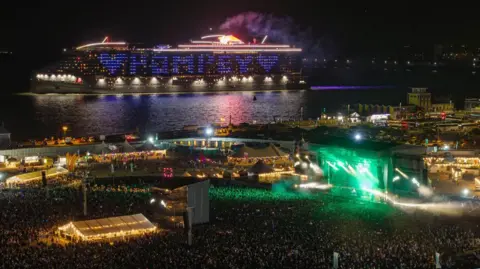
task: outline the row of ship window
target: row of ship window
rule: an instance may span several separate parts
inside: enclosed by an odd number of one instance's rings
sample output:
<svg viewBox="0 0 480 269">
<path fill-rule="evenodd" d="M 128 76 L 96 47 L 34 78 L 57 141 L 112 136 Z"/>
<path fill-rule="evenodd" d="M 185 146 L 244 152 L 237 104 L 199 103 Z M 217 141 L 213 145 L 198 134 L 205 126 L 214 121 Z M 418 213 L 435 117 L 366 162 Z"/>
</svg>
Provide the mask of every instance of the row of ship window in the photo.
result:
<svg viewBox="0 0 480 269">
<path fill-rule="evenodd" d="M 161 74 L 174 73 L 172 74 L 185 73 L 191 73 L 189 74 L 197 73 L 201 74 L 205 72 L 205 69 L 212 73 L 218 72 L 219 73 L 230 73 L 234 72 L 241 73 L 246 73 L 251 72 L 256 73 L 271 72 L 275 65 L 256 66 L 252 66 L 248 67 L 239 65 L 238 67 L 235 67 L 223 65 L 215 65 L 207 67 L 199 66 L 196 67 L 192 65 L 184 66 L 177 66 L 173 65 L 171 66 L 149 66 L 151 67 L 143 66 L 130 66 L 129 71 L 132 75 L 139 74 L 143 69 L 143 73 Z M 87 67 L 79 68 L 81 72 L 98 71 L 108 72 L 113 75 L 126 72 L 124 65 L 119 66 L 115 65 L 106 65 L 102 67 Z M 286 67 L 277 68 L 283 71 L 290 70 L 290 68 Z M 61 68 L 64 70 L 72 70 L 69 68 Z M 145 69 L 149 69 L 146 72 Z"/>
</svg>

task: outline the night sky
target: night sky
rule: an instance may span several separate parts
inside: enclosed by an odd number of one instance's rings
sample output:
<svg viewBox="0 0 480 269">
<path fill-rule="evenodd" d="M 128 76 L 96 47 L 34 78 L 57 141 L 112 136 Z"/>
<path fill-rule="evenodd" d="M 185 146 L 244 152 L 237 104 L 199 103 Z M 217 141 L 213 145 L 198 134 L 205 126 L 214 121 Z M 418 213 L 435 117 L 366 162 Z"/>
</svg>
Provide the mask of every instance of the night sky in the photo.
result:
<svg viewBox="0 0 480 269">
<path fill-rule="evenodd" d="M 108 35 L 115 39 L 130 42 L 144 42 L 148 44 L 177 44 L 207 33 L 209 27 L 216 28 L 228 17 L 247 11 L 270 13 L 280 17 L 290 16 L 301 29 L 311 28 L 315 38 L 324 38 L 336 47 L 335 53 L 346 55 L 360 55 L 380 50 L 392 51 L 407 44 L 433 45 L 437 43 L 474 44 L 480 43 L 480 19 L 475 14 L 476 7 L 447 7 L 438 2 L 434 4 L 410 4 L 406 1 L 392 1 L 381 7 L 362 3 L 353 5 L 345 3 L 333 4 L 328 1 L 267 1 L 253 0 L 231 1 L 137 1 L 45 1 L 28 3 L 24 1 L 13 4 L 15 10 L 2 8 L 1 25 L 4 38 L 0 39 L 0 48 L 7 48 L 14 51 L 17 70 L 22 72 L 40 67 L 60 57 L 62 48 L 67 48 L 91 41 L 97 41 Z"/>
</svg>

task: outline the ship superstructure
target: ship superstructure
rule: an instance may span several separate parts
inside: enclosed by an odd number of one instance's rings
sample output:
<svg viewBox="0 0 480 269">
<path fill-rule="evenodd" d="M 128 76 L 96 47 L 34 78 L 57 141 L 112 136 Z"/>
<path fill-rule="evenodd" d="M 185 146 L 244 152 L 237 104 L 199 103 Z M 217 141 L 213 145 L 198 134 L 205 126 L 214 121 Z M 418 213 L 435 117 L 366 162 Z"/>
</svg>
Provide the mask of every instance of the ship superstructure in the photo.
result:
<svg viewBox="0 0 480 269">
<path fill-rule="evenodd" d="M 259 42 L 255 39 L 247 43 L 232 35 L 208 35 L 187 44 L 181 44 L 176 47 L 166 45 L 149 48 L 143 48 L 124 42 L 111 42 L 107 36 L 102 42 L 86 44 L 64 52 L 64 58 L 55 64 L 40 70 L 36 75 L 35 92 L 94 92 L 109 93 L 136 92 L 216 90 L 272 90 L 288 88 L 302 88 L 304 83 L 300 71 L 301 60 L 300 55 L 302 50 L 289 45 L 267 44 L 267 35 Z"/>
</svg>

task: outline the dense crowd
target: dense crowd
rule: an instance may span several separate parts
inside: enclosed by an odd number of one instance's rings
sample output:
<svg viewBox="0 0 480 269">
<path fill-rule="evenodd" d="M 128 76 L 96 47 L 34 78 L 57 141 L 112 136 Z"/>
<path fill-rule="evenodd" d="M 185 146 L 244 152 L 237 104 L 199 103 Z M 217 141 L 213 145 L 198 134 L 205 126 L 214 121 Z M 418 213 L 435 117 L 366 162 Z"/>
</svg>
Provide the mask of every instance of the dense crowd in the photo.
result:
<svg viewBox="0 0 480 269">
<path fill-rule="evenodd" d="M 92 186 L 88 189 L 94 192 L 133 192 L 148 193 L 152 190 L 151 189 L 150 187 L 141 185 L 137 186 L 118 185 L 114 186 L 110 185 L 96 185 L 96 184 Z"/>
<path fill-rule="evenodd" d="M 465 218 L 455 218 L 436 216 L 421 212 L 411 213 L 393 208 L 388 205 L 347 200 L 325 196 L 240 188 L 217 187 L 210 190 L 211 206 L 210 224 L 194 228 L 194 242 L 192 246 L 185 245 L 186 238 L 182 230 L 163 232 L 143 237 L 107 243 L 52 244 L 40 240 L 57 227 L 82 217 L 82 196 L 79 188 L 53 188 L 47 193 L 42 189 L 0 191 L 0 264 L 2 268 L 331 268 L 333 251 L 340 253 L 339 268 L 434 268 L 434 252 L 441 252 L 442 268 L 472 268 L 460 263 L 467 261 L 472 264 L 480 262 L 468 258 L 469 251 L 475 250 L 478 225 Z M 150 194 L 145 192 L 118 191 L 125 187 L 112 191 L 96 187 L 96 192 L 88 192 L 88 218 L 94 218 L 141 213 L 150 218 L 149 204 Z"/>
</svg>

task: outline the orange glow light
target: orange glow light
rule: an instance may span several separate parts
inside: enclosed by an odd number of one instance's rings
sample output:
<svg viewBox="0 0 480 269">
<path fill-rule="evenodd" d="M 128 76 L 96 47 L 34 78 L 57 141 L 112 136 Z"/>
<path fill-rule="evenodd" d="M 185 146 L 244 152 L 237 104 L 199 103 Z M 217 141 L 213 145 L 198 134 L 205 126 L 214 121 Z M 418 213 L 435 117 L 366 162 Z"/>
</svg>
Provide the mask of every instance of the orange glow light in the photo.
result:
<svg viewBox="0 0 480 269">
<path fill-rule="evenodd" d="M 232 35 L 224 35 L 226 36 L 222 36 L 218 37 L 220 43 L 224 44 L 239 43 L 243 43 L 243 41 L 242 41 L 236 37 Z"/>
</svg>

